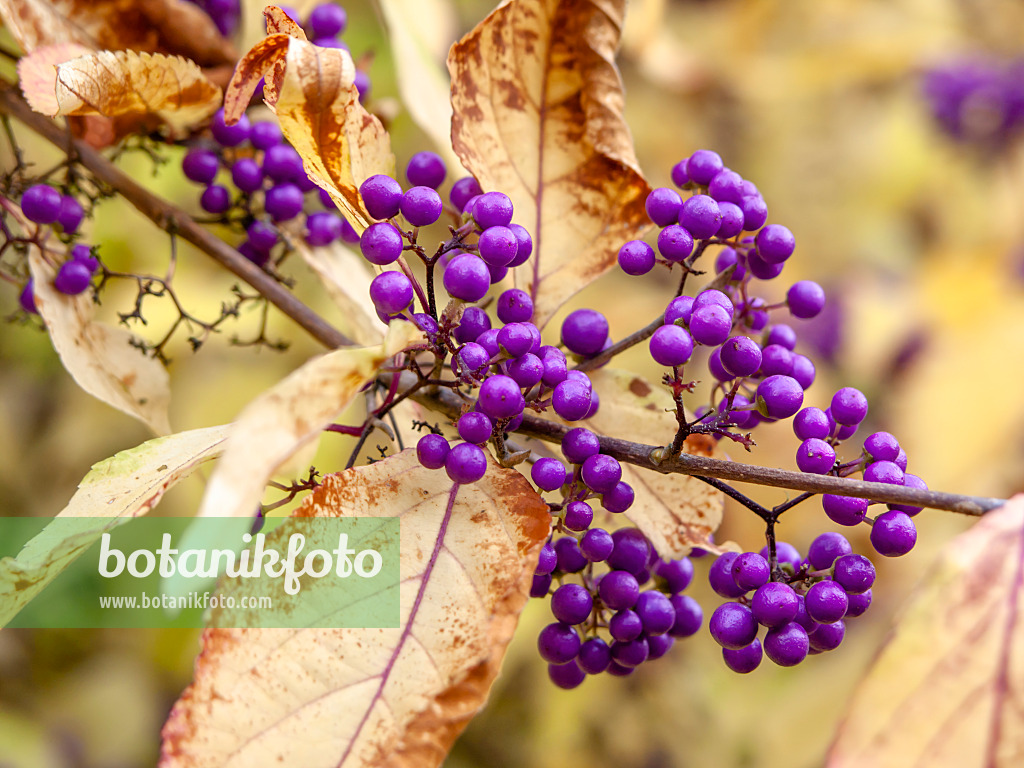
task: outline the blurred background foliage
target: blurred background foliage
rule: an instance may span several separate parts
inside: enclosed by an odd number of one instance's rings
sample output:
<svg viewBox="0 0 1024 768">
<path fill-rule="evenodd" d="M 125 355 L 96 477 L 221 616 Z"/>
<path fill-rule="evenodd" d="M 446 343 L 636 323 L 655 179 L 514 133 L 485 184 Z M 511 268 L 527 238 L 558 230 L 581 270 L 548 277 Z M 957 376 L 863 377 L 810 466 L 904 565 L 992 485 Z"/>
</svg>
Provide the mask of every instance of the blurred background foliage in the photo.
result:
<svg viewBox="0 0 1024 768">
<path fill-rule="evenodd" d="M 1021 143 L 956 142 L 939 129 L 921 92 L 924 71 L 957 57 L 1023 57 L 1024 5 L 1011 0 L 634 0 L 630 5 L 621 62 L 627 93 L 627 113 L 642 166 L 653 185 L 668 185 L 670 166 L 699 147 L 712 148 L 764 192 L 772 220 L 792 228 L 799 247 L 784 277 L 816 279 L 831 291 L 829 333 L 805 332 L 802 344 L 826 356 L 807 404 L 824 405 L 837 386 L 857 385 L 873 404 L 864 432 L 885 428 L 898 436 L 910 456 L 911 470 L 942 490 L 1003 497 L 1024 489 L 1024 400 L 1013 394 L 1024 372 L 1024 156 Z M 627 679 L 596 679 L 569 693 L 552 688 L 533 647 L 537 628 L 548 621 L 546 605 L 530 606 L 488 707 L 459 739 L 448 766 L 819 766 L 845 704 L 908 595 L 940 547 L 970 523 L 944 512 L 919 515 L 919 547 L 904 559 L 880 562 L 874 608 L 854 625 L 841 649 L 785 671 L 767 663 L 748 677 L 729 673 L 707 634 L 678 644 L 667 658 Z M 160 723 L 189 678 L 199 636 L 189 631 L 17 631 L 0 631 L 0 766 L 23 768 L 126 768 L 155 762 Z M 0 497 L 5 515 L 45 515 L 59 512 L 91 464 L 148 438 L 141 425 L 87 396 L 72 383 L 37 326 L 0 324 Z M 293 342 L 286 354 L 230 346 L 231 328 L 193 356 L 183 338 L 170 348 L 174 427 L 188 429 L 230 421 L 250 399 L 319 349 L 286 320 L 272 313 L 269 334 Z M 414 151 L 433 148 L 399 105 L 394 69 L 382 25 L 369 0 L 351 0 L 346 38 L 356 58 L 370 53 L 375 105 L 389 117 L 400 168 Z M 169 256 L 169 241 L 126 204 L 110 200 L 99 207 L 87 235 L 114 269 L 162 274 Z M 616 338 L 648 322 L 668 296 L 657 274 L 629 279 L 616 270 L 583 291 L 548 327 L 547 341 L 555 341 L 561 316 L 581 305 L 606 312 Z M 214 317 L 234 281 L 189 247 L 181 245 L 177 288 L 190 309 Z M 422 17 L 439 52 L 491 10 L 491 2 L 430 0 Z M 168 197 L 197 212 L 197 192 L 179 175 L 180 149 L 159 169 L 137 152 L 124 159 L 125 170 Z M 793 468 L 796 442 L 788 428 L 760 427 L 755 451 L 741 459 Z M 780 534 L 802 549 L 830 524 L 814 500 L 786 515 Z M 764 535 L 751 515 L 730 507 L 718 538 L 757 549 Z M 301 295 L 336 324 L 345 321 L 295 257 L 286 264 Z M 171 492 L 160 507 L 161 514 L 191 514 L 203 486 L 197 477 Z M 346 439 L 330 436 L 313 459 L 324 472 L 340 468 Z M 101 316 L 129 310 L 135 293 L 122 286 L 104 295 Z M 619 361 L 655 380 L 661 376 L 640 346 Z M 26 154 L 44 168 L 58 157 L 20 130 Z M 153 339 L 172 317 L 155 303 L 141 332 Z M 245 45 L 259 36 L 259 3 L 247 2 Z M 707 561 L 698 564 L 698 591 L 708 615 L 718 600 L 702 587 Z M 244 314 L 236 330 L 243 338 L 256 332 L 258 317 Z M 0 313 L 14 313 L 15 291 L 0 293 Z M 777 504 L 784 492 L 765 488 L 754 497 Z M 866 536 L 854 530 L 855 550 L 866 546 Z"/>
</svg>

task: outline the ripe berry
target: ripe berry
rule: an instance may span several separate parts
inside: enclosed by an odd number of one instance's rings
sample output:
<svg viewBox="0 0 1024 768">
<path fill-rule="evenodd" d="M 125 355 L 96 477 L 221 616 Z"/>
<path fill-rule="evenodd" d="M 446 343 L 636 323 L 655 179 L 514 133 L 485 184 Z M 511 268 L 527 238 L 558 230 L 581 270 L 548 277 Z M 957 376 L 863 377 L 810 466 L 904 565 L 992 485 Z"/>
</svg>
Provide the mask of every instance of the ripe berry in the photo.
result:
<svg viewBox="0 0 1024 768">
<path fill-rule="evenodd" d="M 783 419 L 793 415 L 799 410 L 803 400 L 803 391 L 798 382 L 789 376 L 774 375 L 763 380 L 758 386 L 756 400 L 758 412 L 766 418 Z"/>
<path fill-rule="evenodd" d="M 651 246 L 642 240 L 632 240 L 625 243 L 618 252 L 618 262 L 623 271 L 627 274 L 634 276 L 644 275 L 652 270 L 656 262 L 655 252 Z"/>
<path fill-rule="evenodd" d="M 439 469 L 444 466 L 449 449 L 448 441 L 441 435 L 433 434 L 427 434 L 420 438 L 416 446 L 417 457 L 421 465 L 429 469 Z"/>
<path fill-rule="evenodd" d="M 687 362 L 691 357 L 693 350 L 693 341 L 689 333 L 681 327 L 676 325 L 663 325 L 654 332 L 649 341 L 649 351 L 655 362 L 665 366 L 678 366 Z"/>
<path fill-rule="evenodd" d="M 61 197 L 60 210 L 58 215 L 57 222 L 65 234 L 72 234 L 77 231 L 84 217 L 84 211 L 82 207 L 74 197 L 69 195 L 65 195 Z"/>
<path fill-rule="evenodd" d="M 401 199 L 400 206 L 401 213 L 408 222 L 415 227 L 427 226 L 436 222 L 439 218 L 443 208 L 443 204 L 439 195 L 434 188 L 426 186 L 416 186 L 406 191 Z"/>
<path fill-rule="evenodd" d="M 791 256 L 795 248 L 795 240 L 790 230 L 782 225 L 773 224 L 767 226 L 760 230 L 755 238 L 755 246 L 761 259 L 770 264 L 780 264 Z"/>
<path fill-rule="evenodd" d="M 765 654 L 777 665 L 786 667 L 798 664 L 806 658 L 809 650 L 809 641 L 807 631 L 793 621 L 776 629 L 770 630 L 766 635 L 763 645 Z"/>
<path fill-rule="evenodd" d="M 678 263 L 686 259 L 693 252 L 694 237 L 686 227 L 678 224 L 673 224 L 666 227 L 659 232 L 657 240 L 658 250 L 667 261 Z"/>
<path fill-rule="evenodd" d="M 678 193 L 669 188 L 656 188 L 650 192 L 646 199 L 645 206 L 647 213 L 653 223 L 660 227 L 665 227 L 678 221 L 679 212 L 682 205 L 682 200 Z"/>
<path fill-rule="evenodd" d="M 81 261 L 73 259 L 63 263 L 60 267 L 54 281 L 55 288 L 60 292 L 66 295 L 78 295 L 87 289 L 91 281 L 92 273 L 88 265 Z"/>
<path fill-rule="evenodd" d="M 571 351 L 582 356 L 593 356 L 600 352 L 608 338 L 609 329 L 608 322 L 602 314 L 592 309 L 579 309 L 569 314 L 563 322 L 561 330 L 561 342 Z"/>
<path fill-rule="evenodd" d="M 500 192 L 488 192 L 480 196 L 474 204 L 472 214 L 475 221 L 481 229 L 486 229 L 492 226 L 507 226 L 511 223 L 513 212 L 513 205 L 508 196 Z"/>
<path fill-rule="evenodd" d="M 290 183 L 283 183 L 271 188 L 266 192 L 265 201 L 265 210 L 275 222 L 289 220 L 295 217 L 302 211 L 304 200 L 303 192 L 295 185 Z"/>
<path fill-rule="evenodd" d="M 709 621 L 709 629 L 713 639 L 725 648 L 736 650 L 748 645 L 755 639 L 758 629 L 758 625 L 750 608 L 738 603 L 728 602 L 717 607 Z"/>
<path fill-rule="evenodd" d="M 695 183 L 705 185 L 709 183 L 719 171 L 723 169 L 724 165 L 719 154 L 713 151 L 701 149 L 693 153 L 687 162 L 686 169 L 690 179 Z"/>
<path fill-rule="evenodd" d="M 341 220 L 337 215 L 327 212 L 316 212 L 306 217 L 306 242 L 310 245 L 316 247 L 326 246 L 338 239 L 341 234 Z"/>
<path fill-rule="evenodd" d="M 682 205 L 679 215 L 679 224 L 686 228 L 692 235 L 695 240 L 707 239 L 714 236 L 720 228 L 722 221 L 722 216 L 717 202 L 711 196 L 698 194 L 687 199 Z"/>
<path fill-rule="evenodd" d="M 447 170 L 444 161 L 440 156 L 433 152 L 423 151 L 415 154 L 411 157 L 406 169 L 406 176 L 410 184 L 414 186 L 424 186 L 436 189 L 444 182 Z"/>
<path fill-rule="evenodd" d="M 360 185 L 360 193 L 365 208 L 372 218 L 381 220 L 391 218 L 399 213 L 403 195 L 401 186 L 398 181 L 389 176 L 382 174 L 378 174 L 368 178 Z"/>
<path fill-rule="evenodd" d="M 391 222 L 377 222 L 366 228 L 360 238 L 360 249 L 364 257 L 373 264 L 380 265 L 387 265 L 393 263 L 401 256 L 404 244 L 400 231 Z"/>
<path fill-rule="evenodd" d="M 453 207 L 461 213 L 464 209 L 469 200 L 482 194 L 482 190 L 474 177 L 470 176 L 466 176 L 459 179 L 454 183 L 449 194 L 449 199 Z"/>
<path fill-rule="evenodd" d="M 445 459 L 445 470 L 451 480 L 459 484 L 471 484 L 482 478 L 486 472 L 487 466 L 486 457 L 483 450 L 479 446 L 468 443 L 461 443 L 451 449 Z"/>
<path fill-rule="evenodd" d="M 824 307 L 826 298 L 824 290 L 817 283 L 805 280 L 794 283 L 787 292 L 787 301 L 791 314 L 796 317 L 805 319 L 812 318 L 818 315 Z"/>
<path fill-rule="evenodd" d="M 451 260 L 444 272 L 443 283 L 446 290 L 452 297 L 471 302 L 477 301 L 485 296 L 490 286 L 490 275 L 484 262 L 478 257 L 472 254 L 460 254 Z"/>
<path fill-rule="evenodd" d="M 888 511 L 878 516 L 873 523 L 870 538 L 872 545 L 878 553 L 888 557 L 895 557 L 904 555 L 911 551 L 916 542 L 917 534 L 916 528 L 909 515 L 900 511 Z"/>
<path fill-rule="evenodd" d="M 479 255 L 488 265 L 501 267 L 506 266 L 513 261 L 517 253 L 518 241 L 514 233 L 510 228 L 502 226 L 494 226 L 483 231 L 480 236 L 478 244 Z"/>
<path fill-rule="evenodd" d="M 197 183 L 207 185 L 213 181 L 219 169 L 219 161 L 217 155 L 211 151 L 202 149 L 195 149 L 190 151 L 183 157 L 182 166 L 184 175 L 190 180 Z"/>
<path fill-rule="evenodd" d="M 223 107 L 215 113 L 211 122 L 210 129 L 216 142 L 225 147 L 235 147 L 248 139 L 250 130 L 250 122 L 244 114 L 234 125 L 227 125 L 224 120 L 224 112 Z"/>
<path fill-rule="evenodd" d="M 737 649 L 723 648 L 722 653 L 724 662 L 731 670 L 740 674 L 747 674 L 753 671 L 760 665 L 763 655 L 762 647 L 760 641 L 755 638 L 750 644 Z"/>
<path fill-rule="evenodd" d="M 378 275 L 372 280 L 369 290 L 370 299 L 379 313 L 389 316 L 403 311 L 413 302 L 413 287 L 410 279 L 400 272 L 388 271 Z"/>
</svg>

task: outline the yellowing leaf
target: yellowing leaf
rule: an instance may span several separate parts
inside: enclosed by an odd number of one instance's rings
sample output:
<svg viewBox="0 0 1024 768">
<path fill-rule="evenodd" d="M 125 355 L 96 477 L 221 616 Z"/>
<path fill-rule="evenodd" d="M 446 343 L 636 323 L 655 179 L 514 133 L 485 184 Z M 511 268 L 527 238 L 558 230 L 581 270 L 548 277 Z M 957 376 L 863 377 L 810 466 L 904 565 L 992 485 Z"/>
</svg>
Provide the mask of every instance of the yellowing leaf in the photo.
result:
<svg viewBox="0 0 1024 768">
<path fill-rule="evenodd" d="M 829 768 L 864 766 L 881 768 L 1011 768 L 1024 764 L 1024 518 L 1024 496 L 1019 495 L 950 542 L 917 597 L 896 625 L 895 631 L 855 694 L 828 760 Z"/>
<path fill-rule="evenodd" d="M 526 265 L 514 269 L 515 283 L 534 298 L 535 320 L 541 326 L 571 296 L 613 266 L 621 243 L 638 236 L 650 225 L 644 207 L 649 188 L 640 171 L 623 115 L 624 93 L 614 57 L 621 31 L 626 0 L 514 0 L 499 7 L 451 49 L 447 62 L 452 78 L 452 143 L 464 166 L 476 176 L 484 189 L 504 191 L 513 200 L 517 219 L 534 237 L 534 254 Z"/>
<path fill-rule="evenodd" d="M 132 449 L 120 453 L 93 466 L 59 517 L 86 518 L 70 537 L 66 526 L 51 530 L 49 526 L 27 543 L 17 557 L 0 559 L 0 626 L 4 626 L 49 583 L 99 538 L 101 534 L 132 518 L 144 515 L 155 507 L 165 491 L 190 474 L 200 464 L 218 455 L 226 438 L 227 426 L 217 426 L 154 439 Z"/>
<path fill-rule="evenodd" d="M 173 132 L 178 133 L 203 121 L 215 112 L 221 102 L 221 89 L 206 78 L 194 62 L 178 57 L 129 51 L 101 51 L 60 64 L 56 70 L 56 99 L 59 108 L 55 115 L 99 115 L 110 117 L 128 114 L 154 114 L 170 126 Z"/>
<path fill-rule="evenodd" d="M 266 100 L 276 111 L 284 135 L 303 158 L 306 173 L 317 185 L 329 192 L 341 212 L 359 233 L 371 222 L 362 205 L 358 190 L 364 179 L 379 173 L 394 174 L 394 160 L 388 135 L 379 120 L 361 106 L 354 83 L 355 67 L 348 51 L 318 47 L 302 39 L 278 33 L 269 36 L 250 50 L 236 68 L 225 97 L 225 115 L 230 122 L 240 117 L 260 77 L 277 72 L 283 55 L 286 68 L 278 86 L 276 76 L 265 79 L 271 88 Z"/>
<path fill-rule="evenodd" d="M 36 248 L 29 255 L 36 305 L 50 335 L 52 343 L 64 366 L 81 388 L 93 396 L 145 423 L 157 434 L 170 433 L 168 411 L 170 399 L 168 372 L 158 361 L 147 356 L 130 343 L 136 338 L 125 329 L 93 321 L 94 305 L 88 293 L 70 297 L 59 292 L 53 286 L 55 271 L 44 259 Z"/>
<path fill-rule="evenodd" d="M 206 630 L 193 684 L 176 704 L 163 731 L 162 768 L 297 766 L 308 768 L 380 766 L 437 766 L 443 761 L 454 739 L 484 704 L 527 597 L 539 549 L 548 534 L 551 514 L 521 474 L 492 465 L 482 481 L 455 489 L 444 473 L 424 469 L 411 451 L 328 477 L 296 513 L 303 516 L 401 516 L 400 627 L 395 629 Z"/>
<path fill-rule="evenodd" d="M 320 278 L 332 299 L 343 313 L 344 325 L 343 330 L 358 343 L 366 345 L 379 343 L 385 332 L 385 326 L 381 323 L 369 298 L 369 287 L 373 277 L 365 259 L 338 241 L 323 247 L 308 247 L 302 238 L 296 238 L 296 248 L 309 266 Z"/>
<path fill-rule="evenodd" d="M 623 464 L 623 479 L 634 488 L 635 502 L 625 514 L 651 541 L 662 556 L 676 558 L 686 554 L 692 546 L 702 546 L 721 521 L 724 503 L 720 493 L 701 481 L 685 475 L 658 473 Z M 678 429 L 672 399 L 665 390 L 655 388 L 641 378 L 625 371 L 602 370 L 588 373 L 601 400 L 601 409 L 587 421 L 587 427 L 596 433 L 641 443 L 667 444 Z M 716 453 L 715 441 L 706 436 L 696 435 L 687 439 L 685 451 L 710 457 Z"/>
<path fill-rule="evenodd" d="M 27 0 L 0 0 L 0 16 L 26 53 L 30 53 L 43 46 L 75 42 L 92 50 L 106 49 L 157 52 L 185 56 L 206 67 L 234 63 L 237 53 L 230 42 L 221 36 L 210 16 L 196 5 L 184 0 Z"/>
<path fill-rule="evenodd" d="M 48 115 L 56 115 L 59 109 L 56 94 L 56 67 L 60 64 L 90 53 L 91 49 L 76 43 L 65 43 L 57 45 L 42 46 L 19 59 L 17 67 L 19 83 L 26 98 L 33 110 Z"/>
<path fill-rule="evenodd" d="M 201 516 L 232 517 L 254 514 L 267 483 L 276 469 L 300 448 L 317 438 L 339 413 L 345 409 L 385 362 L 423 334 L 410 323 L 396 322 L 391 325 L 388 335 L 381 346 L 336 350 L 311 360 L 250 403 L 233 426 L 224 454 L 210 480 L 199 512 Z"/>
<path fill-rule="evenodd" d="M 397 75 L 397 82 L 403 103 L 410 116 L 425 134 L 432 139 L 449 168 L 449 174 L 457 177 L 462 164 L 451 148 L 451 120 L 450 81 L 442 62 L 454 37 L 456 20 L 450 0 L 377 0 L 388 30 L 388 37 Z"/>
</svg>

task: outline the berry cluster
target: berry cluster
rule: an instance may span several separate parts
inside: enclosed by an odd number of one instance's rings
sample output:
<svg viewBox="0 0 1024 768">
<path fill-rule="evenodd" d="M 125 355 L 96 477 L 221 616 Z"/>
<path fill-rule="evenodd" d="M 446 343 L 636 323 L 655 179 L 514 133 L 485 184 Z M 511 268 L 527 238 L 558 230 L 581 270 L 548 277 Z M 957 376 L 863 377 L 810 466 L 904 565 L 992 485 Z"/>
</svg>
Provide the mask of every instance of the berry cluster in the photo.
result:
<svg viewBox="0 0 1024 768">
<path fill-rule="evenodd" d="M 556 621 L 542 628 L 538 638 L 539 653 L 549 664 L 549 677 L 557 686 L 569 689 L 580 685 L 587 676 L 607 672 L 615 676 L 627 676 L 643 663 L 661 658 L 673 645 L 676 639 L 693 636 L 700 628 L 704 616 L 698 603 L 690 596 L 681 594 L 692 581 L 694 569 L 690 559 L 662 560 L 641 531 L 628 527 L 610 532 L 602 527 L 575 532 L 568 522 L 577 514 L 572 507 L 586 502 L 567 503 L 558 527 L 570 533 L 543 546 L 530 594 L 540 598 L 551 594 L 550 607 Z M 555 579 L 559 585 L 550 590 Z"/>
<path fill-rule="evenodd" d="M 710 634 L 723 648 L 723 658 L 729 668 L 740 673 L 749 673 L 758 667 L 764 655 L 779 666 L 795 666 L 808 656 L 836 649 L 845 637 L 845 621 L 863 614 L 871 603 L 875 569 L 866 557 L 853 553 L 850 543 L 839 533 L 829 532 L 819 536 L 812 542 L 804 559 L 792 545 L 778 541 L 773 554 L 767 546 L 759 552 L 727 553 L 718 557 L 709 569 L 709 582 L 716 593 L 731 600 L 717 607 L 709 621 Z M 757 638 L 761 627 L 767 628 L 762 640 Z"/>
<path fill-rule="evenodd" d="M 339 216 L 329 195 L 316 187 L 306 174 L 299 153 L 284 140 L 276 121 L 251 122 L 244 116 L 236 125 L 226 125 L 221 110 L 215 114 L 210 127 L 213 143 L 192 147 L 183 158 L 182 169 L 186 178 L 204 187 L 199 200 L 202 209 L 223 221 L 244 229 L 246 237 L 238 247 L 239 252 L 261 267 L 270 262 L 275 248 L 285 240 L 281 226 L 304 218 L 304 238 L 310 246 L 326 246 L 340 238 L 352 243 L 358 242 L 358 236 L 346 220 Z M 323 210 L 306 213 L 310 198 L 317 199 Z"/>
<path fill-rule="evenodd" d="M 28 187 L 22 195 L 20 202 L 23 215 L 28 221 L 44 227 L 50 226 L 56 234 L 69 241 L 76 235 L 85 215 L 82 206 L 73 196 L 62 194 L 49 185 L 40 183 Z M 76 244 L 70 248 L 67 259 L 60 266 L 54 280 L 55 289 L 67 295 L 77 295 L 83 292 L 90 286 L 93 276 L 99 268 L 99 262 L 88 245 Z M 23 287 L 19 296 L 19 305 L 26 313 L 37 314 L 34 295 L 33 281 L 30 277 Z"/>
<path fill-rule="evenodd" d="M 923 91 L 935 120 L 948 135 L 959 141 L 992 148 L 999 148 L 1006 145 L 1024 129 L 1024 58 L 1007 61 L 973 57 L 950 62 L 927 71 L 923 80 Z"/>
</svg>

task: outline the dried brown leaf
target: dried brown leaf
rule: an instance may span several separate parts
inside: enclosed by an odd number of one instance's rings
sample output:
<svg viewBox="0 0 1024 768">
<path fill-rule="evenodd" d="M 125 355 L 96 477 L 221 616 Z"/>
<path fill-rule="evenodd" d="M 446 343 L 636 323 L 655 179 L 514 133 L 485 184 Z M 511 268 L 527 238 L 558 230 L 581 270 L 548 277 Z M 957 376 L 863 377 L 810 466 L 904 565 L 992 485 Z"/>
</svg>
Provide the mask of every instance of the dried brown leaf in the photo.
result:
<svg viewBox="0 0 1024 768">
<path fill-rule="evenodd" d="M 56 115 L 100 115 L 108 117 L 130 114 L 153 114 L 169 125 L 174 133 L 179 133 L 202 122 L 216 111 L 221 102 L 221 89 L 206 78 L 194 62 L 178 57 L 129 51 L 101 51 L 60 64 L 56 71 L 56 98 L 59 108 Z"/>
<path fill-rule="evenodd" d="M 40 47 L 19 59 L 17 69 L 20 87 L 33 110 L 48 115 L 56 115 L 59 109 L 56 94 L 57 65 L 90 53 L 91 49 L 76 43 L 64 43 Z"/>
<path fill-rule="evenodd" d="M 306 173 L 317 185 L 329 192 L 341 212 L 359 233 L 371 222 L 358 194 L 359 185 L 368 177 L 380 173 L 394 174 L 394 158 L 390 146 L 390 139 L 379 119 L 365 110 L 359 102 L 354 82 L 355 66 L 348 52 L 340 49 L 321 48 L 303 40 L 279 33 L 269 36 L 251 49 L 238 65 L 225 97 L 225 114 L 229 122 L 239 118 L 259 78 L 274 70 L 284 55 L 285 69 L 279 88 L 273 86 L 266 100 L 276 110 L 283 134 L 302 156 Z"/>
<path fill-rule="evenodd" d="M 662 556 L 676 558 L 686 554 L 692 546 L 704 546 L 709 535 L 716 530 L 722 520 L 723 500 L 720 493 L 697 479 L 680 474 L 663 474 L 623 464 L 623 479 L 634 488 L 635 502 L 625 514 L 651 541 Z M 625 371 L 602 370 L 589 373 L 601 401 L 601 408 L 586 424 L 595 433 L 647 444 L 668 443 L 677 430 L 672 399 L 664 389 L 654 387 L 640 377 Z M 684 451 L 698 455 L 719 457 L 715 442 L 709 436 L 695 435 L 687 439 Z"/>
<path fill-rule="evenodd" d="M 377 0 L 385 22 L 397 76 L 397 82 L 404 106 L 410 116 L 427 136 L 431 138 L 448 166 L 450 174 L 456 174 L 462 163 L 451 147 L 451 120 L 450 81 L 443 64 L 444 58 L 455 35 L 456 19 L 450 0 Z"/>
<path fill-rule="evenodd" d="M 345 409 L 385 362 L 423 334 L 410 323 L 394 322 L 383 344 L 373 347 L 340 349 L 312 359 L 249 404 L 233 426 L 225 452 L 210 480 L 199 512 L 200 516 L 232 517 L 253 514 L 274 471 L 299 449 L 314 440 Z"/>
<path fill-rule="evenodd" d="M 1024 518 L 1024 496 L 1018 495 L 949 543 L 915 599 L 897 623 L 894 632 L 855 694 L 827 761 L 829 768 L 864 766 L 880 768 L 1012 768 L 1024 764 Z"/>
<path fill-rule="evenodd" d="M 206 630 L 193 683 L 176 704 L 163 731 L 162 768 L 297 766 L 308 768 L 380 766 L 438 766 L 458 734 L 484 704 L 527 597 L 538 552 L 549 532 L 550 516 L 544 503 L 521 474 L 492 465 L 483 481 L 458 488 L 456 495 L 444 473 L 423 469 L 411 450 L 370 465 L 327 477 L 296 513 L 308 516 L 401 516 L 400 629 Z"/>
<path fill-rule="evenodd" d="M 307 246 L 300 237 L 296 242 L 296 247 L 302 257 L 323 283 L 329 295 L 343 314 L 344 325 L 343 330 L 359 344 L 369 345 L 379 343 L 386 330 L 377 315 L 369 296 L 369 287 L 374 275 L 361 255 L 337 241 L 327 246 L 314 248 Z"/>
<path fill-rule="evenodd" d="M 614 266 L 622 242 L 639 236 L 650 225 L 643 205 L 650 189 L 640 172 L 628 128 L 623 118 L 624 92 L 614 58 L 622 27 L 625 0 L 514 0 L 499 7 L 451 49 L 447 62 L 452 79 L 452 140 L 454 149 L 485 190 L 500 190 L 511 196 L 518 219 L 534 236 L 534 255 L 527 264 L 514 270 L 515 283 L 534 297 L 535 322 L 542 325 L 572 295 Z"/>
<path fill-rule="evenodd" d="M 0 15 L 26 54 L 44 46 L 74 42 L 93 50 L 109 49 L 116 50 L 128 49 L 184 56 L 203 66 L 214 66 L 234 63 L 238 56 L 232 44 L 221 36 L 211 18 L 196 5 L 185 0 L 0 0 Z"/>
<path fill-rule="evenodd" d="M 36 305 L 50 335 L 52 343 L 64 366 L 83 390 L 112 406 L 142 421 L 157 434 L 170 433 L 168 411 L 170 399 L 168 373 L 156 359 L 148 357 L 131 343 L 135 337 L 125 329 L 110 326 L 93 320 L 94 305 L 88 293 L 70 296 L 58 292 L 53 285 L 55 271 L 36 249 L 29 255 Z"/>
<path fill-rule="evenodd" d="M 197 466 L 219 455 L 227 434 L 227 426 L 218 426 L 156 438 L 96 464 L 80 483 L 76 492 L 58 517 L 93 518 L 72 530 L 66 525 L 48 527 L 27 543 L 17 557 L 0 559 L 0 626 L 4 626 L 49 583 L 98 539 L 101 534 L 132 518 L 146 514 L 155 507 L 168 489 L 192 473 Z"/>
</svg>

